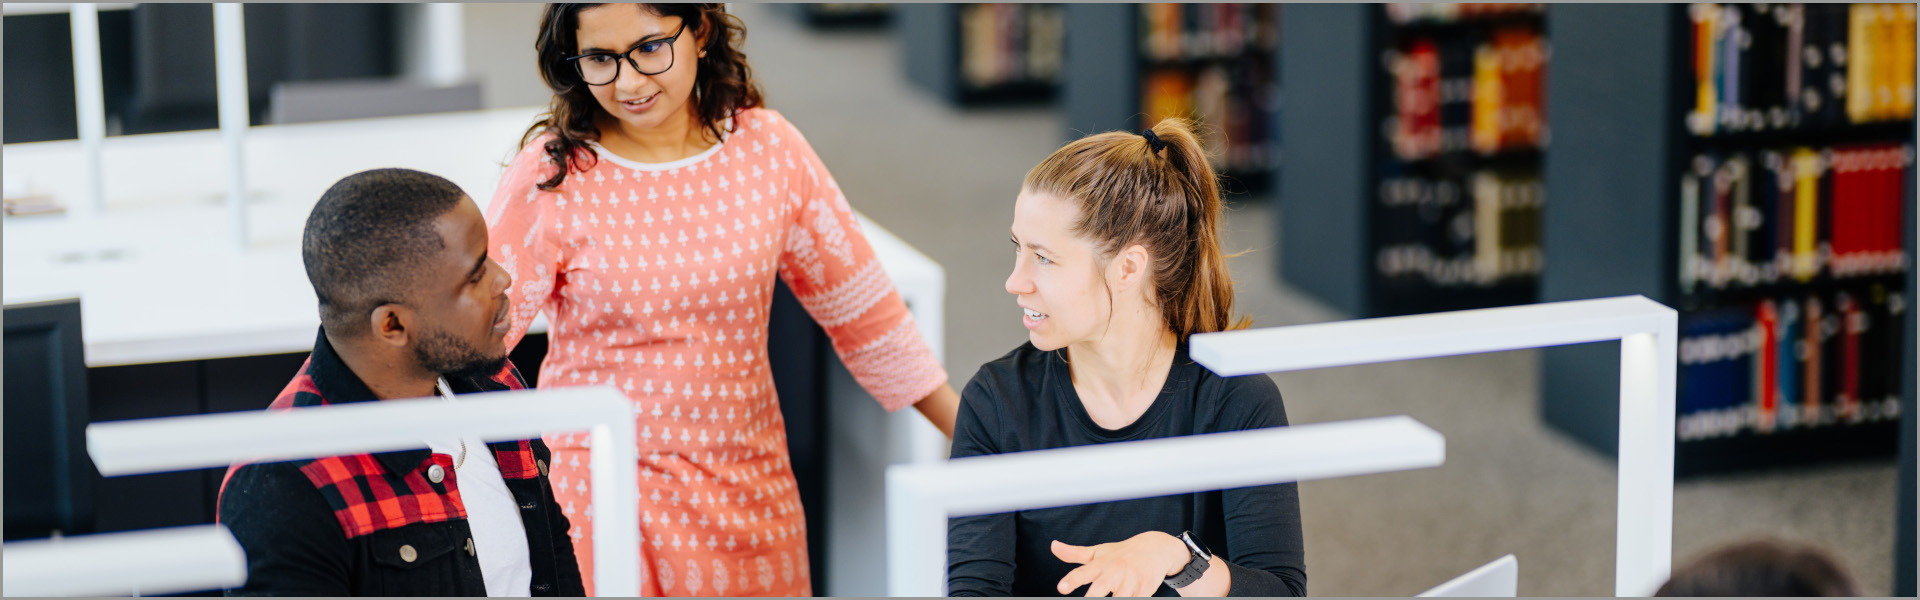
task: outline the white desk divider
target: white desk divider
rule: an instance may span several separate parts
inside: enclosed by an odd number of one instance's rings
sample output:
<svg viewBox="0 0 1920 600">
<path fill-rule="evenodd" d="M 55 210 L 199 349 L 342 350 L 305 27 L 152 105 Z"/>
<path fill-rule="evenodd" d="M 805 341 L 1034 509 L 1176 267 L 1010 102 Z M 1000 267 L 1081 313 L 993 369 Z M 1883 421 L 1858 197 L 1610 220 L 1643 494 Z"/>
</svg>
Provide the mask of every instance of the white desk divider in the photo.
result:
<svg viewBox="0 0 1920 600">
<path fill-rule="evenodd" d="M 219 3 L 214 5 L 214 14 L 218 121 L 224 142 L 227 183 L 227 201 L 232 239 L 236 250 L 244 252 L 248 245 L 246 191 L 244 167 L 244 140 L 250 121 L 243 5 L 238 3 Z"/>
<path fill-rule="evenodd" d="M 1359 420 L 1054 449 L 956 459 L 942 463 L 893 465 L 887 470 L 886 524 L 889 595 L 895 596 L 946 596 L 947 518 L 1358 475 L 1431 467 L 1444 463 L 1445 441 L 1442 435 L 1405 415 Z"/>
<path fill-rule="evenodd" d="M 1513 555 L 1509 554 L 1422 593 L 1417 597 L 1517 597 L 1517 560 Z"/>
<path fill-rule="evenodd" d="M 11 542 L 4 544 L 4 594 L 11 597 L 153 595 L 203 591 L 237 586 L 245 582 L 247 574 L 246 559 L 238 543 L 224 525 L 195 526 Z"/>
<path fill-rule="evenodd" d="M 1224 377 L 1615 340 L 1621 340 L 1621 367 L 1615 595 L 1649 596 L 1670 576 L 1672 539 L 1677 312 L 1642 296 L 1620 297 L 1195 335 L 1191 338 L 1190 356 Z"/>
<path fill-rule="evenodd" d="M 637 446 L 631 402 L 611 385 L 550 390 L 526 390 L 467 395 L 452 403 L 436 398 L 357 403 L 283 411 L 257 411 L 96 423 L 88 427 L 88 451 L 104 477 L 217 467 L 242 462 L 262 462 L 422 448 L 426 439 L 472 435 L 487 440 L 527 439 L 549 432 L 589 430 L 593 505 L 598 506 L 594 522 L 595 585 L 600 595 L 620 597 L 640 596 L 638 567 L 641 563 L 637 497 Z"/>
<path fill-rule="evenodd" d="M 98 216 L 105 211 L 102 150 L 105 133 L 105 110 L 102 53 L 98 23 L 98 6 L 88 3 L 70 4 L 70 24 L 76 92 L 77 132 L 82 149 L 86 196 L 81 202 L 68 201 L 66 206 L 76 214 Z"/>
</svg>

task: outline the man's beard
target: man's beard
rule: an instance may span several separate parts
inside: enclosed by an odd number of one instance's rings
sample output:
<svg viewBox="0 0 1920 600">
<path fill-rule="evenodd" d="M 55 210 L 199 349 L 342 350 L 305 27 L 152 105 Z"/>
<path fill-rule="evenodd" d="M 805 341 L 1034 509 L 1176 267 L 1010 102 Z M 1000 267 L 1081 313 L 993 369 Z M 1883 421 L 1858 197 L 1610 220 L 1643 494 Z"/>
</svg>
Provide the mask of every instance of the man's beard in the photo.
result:
<svg viewBox="0 0 1920 600">
<path fill-rule="evenodd" d="M 504 369 L 508 361 L 507 355 L 488 356 L 485 351 L 443 331 L 425 331 L 414 348 L 415 358 L 424 369 L 450 379 L 490 378 Z"/>
</svg>

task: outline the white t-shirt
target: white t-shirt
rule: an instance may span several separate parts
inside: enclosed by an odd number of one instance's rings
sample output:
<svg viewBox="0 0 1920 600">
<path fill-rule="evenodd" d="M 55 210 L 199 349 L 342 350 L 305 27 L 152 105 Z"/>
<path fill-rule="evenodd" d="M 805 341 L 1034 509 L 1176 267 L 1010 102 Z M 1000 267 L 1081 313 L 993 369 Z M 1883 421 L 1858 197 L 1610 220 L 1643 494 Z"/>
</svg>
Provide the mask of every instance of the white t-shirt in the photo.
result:
<svg viewBox="0 0 1920 600">
<path fill-rule="evenodd" d="M 455 480 L 462 499 L 487 594 L 493 597 L 530 597 L 531 569 L 528 542 L 516 500 L 505 484 L 492 451 L 479 438 L 469 437 L 464 440 L 467 457 L 460 463 L 461 441 L 456 439 L 427 440 L 432 453 L 449 455 L 456 463 Z"/>
</svg>

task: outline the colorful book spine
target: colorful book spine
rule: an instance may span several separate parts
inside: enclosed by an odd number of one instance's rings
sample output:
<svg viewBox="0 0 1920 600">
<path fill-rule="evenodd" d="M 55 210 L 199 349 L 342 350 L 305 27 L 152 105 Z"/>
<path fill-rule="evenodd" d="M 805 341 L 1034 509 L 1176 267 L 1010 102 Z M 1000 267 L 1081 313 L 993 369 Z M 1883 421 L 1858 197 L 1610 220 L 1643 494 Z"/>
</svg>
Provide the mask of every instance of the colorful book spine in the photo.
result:
<svg viewBox="0 0 1920 600">
<path fill-rule="evenodd" d="M 1700 277 L 1698 266 L 1699 260 L 1701 186 L 1703 182 L 1702 171 L 1710 171 L 1709 157 L 1702 155 L 1693 160 L 1691 169 L 1684 172 L 1681 177 L 1681 217 L 1678 275 L 1681 294 L 1691 294 Z"/>
<path fill-rule="evenodd" d="M 1774 351 L 1779 333 L 1779 321 L 1778 310 L 1774 302 L 1769 300 L 1759 303 L 1756 316 L 1756 321 L 1759 337 L 1756 354 L 1759 368 L 1754 369 L 1755 381 L 1753 388 L 1756 392 L 1758 413 L 1756 427 L 1759 432 L 1768 433 L 1775 429 L 1778 416 L 1779 396 L 1775 384 L 1778 380 L 1778 354 Z"/>
<path fill-rule="evenodd" d="M 1790 153 L 1767 151 L 1766 156 L 1766 167 L 1765 182 L 1772 190 L 1773 208 L 1771 229 L 1773 233 L 1770 274 L 1774 280 L 1783 280 L 1792 270 L 1793 247 L 1797 224 L 1797 178 Z"/>
<path fill-rule="evenodd" d="M 1795 189 L 1795 211 L 1793 257 L 1793 274 L 1796 279 L 1803 282 L 1812 279 L 1819 267 L 1816 245 L 1819 201 L 1819 183 L 1824 168 L 1823 161 L 1818 153 L 1808 148 L 1801 148 L 1794 151 L 1792 158 L 1796 176 Z"/>
<path fill-rule="evenodd" d="M 1846 112 L 1849 119 L 1856 123 L 1873 121 L 1877 115 L 1873 80 L 1878 75 L 1876 65 L 1880 58 L 1875 51 L 1880 44 L 1879 35 L 1883 29 L 1878 24 L 1879 12 L 1874 5 L 1861 3 L 1849 4 L 1849 25 L 1847 38 L 1850 46 L 1854 51 L 1849 53 L 1846 71 Z"/>
<path fill-rule="evenodd" d="M 1802 345 L 1803 325 L 1800 303 L 1790 298 L 1780 301 L 1779 320 L 1779 334 L 1775 341 L 1775 387 L 1781 428 L 1791 428 L 1800 424 L 1803 390 L 1800 383 L 1800 354 L 1798 350 Z"/>
<path fill-rule="evenodd" d="M 1813 424 L 1822 424 L 1825 402 L 1823 382 L 1826 374 L 1824 353 L 1829 323 L 1824 304 L 1816 294 L 1808 298 L 1805 328 L 1806 336 L 1803 342 L 1804 355 L 1802 369 L 1804 386 L 1805 412 L 1804 421 Z"/>
</svg>

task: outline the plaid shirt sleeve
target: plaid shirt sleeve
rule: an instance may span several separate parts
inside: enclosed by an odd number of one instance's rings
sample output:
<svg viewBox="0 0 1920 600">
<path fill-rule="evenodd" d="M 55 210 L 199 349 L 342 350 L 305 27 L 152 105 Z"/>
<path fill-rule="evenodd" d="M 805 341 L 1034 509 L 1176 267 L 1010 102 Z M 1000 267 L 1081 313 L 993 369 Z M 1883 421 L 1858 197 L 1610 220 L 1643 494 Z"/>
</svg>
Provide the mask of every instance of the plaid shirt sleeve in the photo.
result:
<svg viewBox="0 0 1920 600">
<path fill-rule="evenodd" d="M 298 462 L 246 465 L 234 471 L 219 510 L 219 521 L 227 525 L 246 554 L 249 577 L 244 587 L 225 591 L 228 596 L 290 596 L 333 597 L 350 595 L 350 547 L 333 511 L 306 476 L 297 471 Z"/>
</svg>

